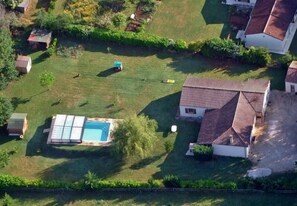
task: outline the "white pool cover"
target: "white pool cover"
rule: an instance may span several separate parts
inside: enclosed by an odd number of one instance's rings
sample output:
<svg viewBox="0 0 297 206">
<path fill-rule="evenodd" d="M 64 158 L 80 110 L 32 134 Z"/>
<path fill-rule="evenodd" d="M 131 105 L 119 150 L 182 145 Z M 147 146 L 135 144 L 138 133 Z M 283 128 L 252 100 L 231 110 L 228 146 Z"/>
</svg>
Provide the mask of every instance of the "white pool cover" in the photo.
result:
<svg viewBox="0 0 297 206">
<path fill-rule="evenodd" d="M 73 142 L 77 143 L 81 142 L 81 138 L 84 124 L 86 118 L 83 116 L 78 116 L 61 114 L 57 114 L 53 119 L 52 122 L 53 120 L 51 131 L 49 134 L 50 136 L 50 142 L 55 143 L 68 143 Z"/>
</svg>

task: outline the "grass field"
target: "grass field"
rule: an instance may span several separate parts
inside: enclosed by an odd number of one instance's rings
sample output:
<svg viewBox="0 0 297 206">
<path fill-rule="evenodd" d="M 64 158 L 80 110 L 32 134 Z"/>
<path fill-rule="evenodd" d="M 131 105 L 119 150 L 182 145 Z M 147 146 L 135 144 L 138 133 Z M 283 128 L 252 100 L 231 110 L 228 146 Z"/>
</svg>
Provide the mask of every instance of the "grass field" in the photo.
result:
<svg viewBox="0 0 297 206">
<path fill-rule="evenodd" d="M 118 193 L 114 194 L 108 193 L 87 193 L 83 194 L 79 193 L 50 194 L 34 193 L 34 195 L 31 193 L 12 193 L 10 194 L 15 200 L 16 205 L 22 205 L 26 206 L 37 205 L 41 206 L 50 205 L 61 205 L 82 206 L 86 205 L 90 206 L 101 205 L 105 206 L 110 205 L 130 206 L 133 205 L 147 205 L 151 206 L 164 205 L 179 206 L 183 205 L 216 206 L 248 206 L 252 205 L 263 206 L 269 205 L 296 206 L 297 197 L 295 195 L 273 194 L 269 194 L 265 193 L 261 194 L 257 193 L 252 194 L 240 193 L 231 194 L 223 193 L 222 194 L 216 193 L 198 192 L 200 193 L 158 193 L 144 193 L 140 194 Z"/>
<path fill-rule="evenodd" d="M 228 24 L 228 6 L 222 5 L 220 0 L 185 0 L 181 1 L 163 0 L 161 4 L 159 5 L 156 13 L 154 14 L 152 22 L 150 22 L 147 28 L 147 32 L 175 39 L 183 39 L 187 41 L 191 41 L 201 39 L 205 39 L 213 37 L 227 37 L 230 30 Z"/>
<path fill-rule="evenodd" d="M 202 164 L 184 156 L 190 142 L 196 141 L 200 125 L 175 120 L 182 85 L 187 75 L 194 75 L 200 77 L 242 80 L 250 78 L 267 78 L 272 80 L 272 88 L 277 89 L 283 88 L 284 71 L 280 70 L 242 65 L 226 61 L 213 61 L 197 56 L 165 53 L 146 49 L 119 46 L 98 42 L 82 43 L 59 39 L 60 45 L 64 46 L 69 53 L 76 53 L 69 48 L 81 46 L 82 50 L 77 53 L 77 58 L 54 56 L 47 58 L 40 52 L 31 52 L 30 54 L 33 59 L 33 67 L 30 73 L 21 77 L 18 81 L 12 82 L 3 93 L 12 99 L 16 112 L 28 112 L 29 127 L 24 140 L 17 140 L 6 136 L 4 127 L 0 139 L 0 149 L 12 150 L 15 146 L 18 152 L 12 156 L 8 166 L 0 170 L 0 173 L 22 176 L 28 178 L 35 178 L 65 180 L 75 180 L 79 179 L 90 170 L 102 178 L 147 180 L 151 177 L 160 178 L 168 174 L 176 174 L 183 178 L 191 179 L 200 178 L 209 178 L 225 180 L 235 178 L 245 173 L 250 164 L 244 160 L 233 158 L 220 158 L 214 161 Z M 123 118 L 132 113 L 143 113 L 158 121 L 159 127 L 158 132 L 159 138 L 153 155 L 139 162 L 132 160 L 124 162 L 111 156 L 109 148 L 73 146 L 50 146 L 46 145 L 47 134 L 43 134 L 43 129 L 48 128 L 51 116 L 58 113 L 84 115 L 91 117 Z M 49 91 L 39 85 L 39 75 L 45 70 L 53 72 L 56 79 L 53 86 Z M 114 60 L 124 61 L 124 71 L 115 74 L 111 68 Z M 173 141 L 175 148 L 173 152 L 166 154 L 163 144 L 166 140 Z M 178 132 L 174 134 L 167 132 L 172 124 L 178 124 Z M 164 79 L 175 79 L 176 83 L 172 85 L 160 83 Z M 107 53 L 107 46 L 111 47 L 111 53 Z M 79 73 L 80 78 L 72 78 Z"/>
</svg>

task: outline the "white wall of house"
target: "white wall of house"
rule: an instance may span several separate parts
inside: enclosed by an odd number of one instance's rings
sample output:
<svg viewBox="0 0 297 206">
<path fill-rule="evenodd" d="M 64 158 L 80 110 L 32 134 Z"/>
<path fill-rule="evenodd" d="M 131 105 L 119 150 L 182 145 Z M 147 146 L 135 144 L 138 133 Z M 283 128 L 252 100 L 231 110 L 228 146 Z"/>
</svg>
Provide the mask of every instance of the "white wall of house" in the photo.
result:
<svg viewBox="0 0 297 206">
<path fill-rule="evenodd" d="M 261 34 L 255 34 L 245 35 L 245 40 L 244 38 L 245 43 L 245 47 L 249 48 L 250 47 L 252 46 L 257 47 L 262 47 L 266 48 L 271 52 L 278 53 L 283 52 L 284 44 L 284 42 L 280 40 L 270 36 L 263 33 L 259 33 Z"/>
<path fill-rule="evenodd" d="M 270 81 L 269 84 L 264 94 L 263 106 L 261 107 L 263 108 L 262 110 L 263 116 L 266 110 L 267 104 L 269 100 L 270 90 Z"/>
<path fill-rule="evenodd" d="M 180 116 L 182 117 L 186 117 L 201 118 L 203 117 L 205 112 L 206 108 L 199 108 L 193 107 L 183 106 L 178 107 L 180 108 Z M 186 109 L 187 111 L 187 109 L 191 109 L 195 111 L 196 112 L 191 113 L 187 113 Z"/>
<path fill-rule="evenodd" d="M 262 47 L 267 48 L 270 52 L 280 54 L 284 54 L 288 52 L 290 46 L 297 28 L 297 21 L 290 23 L 285 38 L 282 40 L 280 40 L 264 33 L 256 34 L 245 35 L 244 39 L 241 40 L 245 41 L 245 47 L 249 48 L 250 47 L 252 46 L 257 47 Z M 297 16 L 295 14 L 294 18 L 295 20 L 295 15 L 297 19 Z"/>
<path fill-rule="evenodd" d="M 297 91 L 297 84 L 289 82 L 285 82 L 285 91 L 289 93 L 294 93 L 294 95 Z"/>
<path fill-rule="evenodd" d="M 226 0 L 226 4 L 229 5 L 233 5 L 248 6 L 253 7 L 255 5 L 256 1 L 257 0 L 244 0 L 246 1 L 238 0 Z"/>
<path fill-rule="evenodd" d="M 231 145 L 220 145 L 212 144 L 212 145 L 214 152 L 213 154 L 215 155 L 226 156 L 233 157 L 237 157 L 248 158 L 249 151 L 249 147 L 229 146 Z"/>
</svg>

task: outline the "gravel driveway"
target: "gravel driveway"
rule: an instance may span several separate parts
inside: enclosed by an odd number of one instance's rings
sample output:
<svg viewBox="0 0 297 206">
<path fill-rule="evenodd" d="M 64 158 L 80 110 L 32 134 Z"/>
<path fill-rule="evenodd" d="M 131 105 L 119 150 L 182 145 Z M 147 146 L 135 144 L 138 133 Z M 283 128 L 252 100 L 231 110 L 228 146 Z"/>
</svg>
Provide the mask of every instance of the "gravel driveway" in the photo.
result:
<svg viewBox="0 0 297 206">
<path fill-rule="evenodd" d="M 296 168 L 295 161 L 297 161 L 297 95 L 288 94 L 280 91 L 271 91 L 270 98 L 271 103 L 267 108 L 264 125 L 257 129 L 256 139 L 251 149 L 250 158 L 254 164 L 254 167 L 265 167 L 269 168 L 274 172 L 282 172 L 295 169 Z"/>
</svg>

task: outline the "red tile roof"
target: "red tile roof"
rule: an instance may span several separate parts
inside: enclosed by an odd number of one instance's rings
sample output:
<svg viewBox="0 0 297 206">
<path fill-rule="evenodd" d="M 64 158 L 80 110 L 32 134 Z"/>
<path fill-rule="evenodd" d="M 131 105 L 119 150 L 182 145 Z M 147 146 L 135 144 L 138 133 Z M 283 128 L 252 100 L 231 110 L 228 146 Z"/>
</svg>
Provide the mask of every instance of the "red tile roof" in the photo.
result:
<svg viewBox="0 0 297 206">
<path fill-rule="evenodd" d="M 263 109 L 264 99 L 266 90 L 269 88 L 270 84 L 269 80 L 250 80 L 243 82 L 226 80 L 212 79 L 205 79 L 190 77 L 188 77 L 185 82 L 182 91 L 180 102 L 180 106 L 207 108 L 203 118 L 197 142 L 200 144 L 218 144 L 240 146 L 247 146 L 250 142 L 250 137 L 256 113 L 262 113 Z M 230 142 L 231 135 L 233 140 L 234 141 Z"/>
<path fill-rule="evenodd" d="M 293 61 L 290 65 L 287 72 L 285 80 L 285 82 L 296 83 L 297 85 L 297 61 Z"/>
<path fill-rule="evenodd" d="M 297 9 L 297 0 L 257 0 L 257 1 L 251 14 L 250 20 L 247 26 L 245 33 L 246 35 L 264 33 L 278 39 L 283 40 L 285 37 L 288 28 L 293 19 Z"/>
<path fill-rule="evenodd" d="M 250 137 L 254 122 L 255 113 L 253 109 L 244 95 L 240 92 L 225 105 L 221 109 L 209 110 L 205 113 L 201 126 L 197 142 L 200 144 L 213 144 L 226 145 L 241 146 L 245 147 L 249 145 L 250 141 Z M 229 141 L 232 136 L 233 141 Z"/>
<path fill-rule="evenodd" d="M 269 81 L 261 79 L 257 80 L 248 80 L 243 82 L 237 81 L 224 80 L 216 79 L 204 79 L 200 78 L 188 77 L 185 82 L 183 86 L 180 102 L 180 105 L 183 106 L 198 107 L 212 109 L 218 109 L 222 107 L 241 91 L 245 96 L 256 112 L 262 112 L 263 103 L 265 91 L 269 85 Z"/>
</svg>

